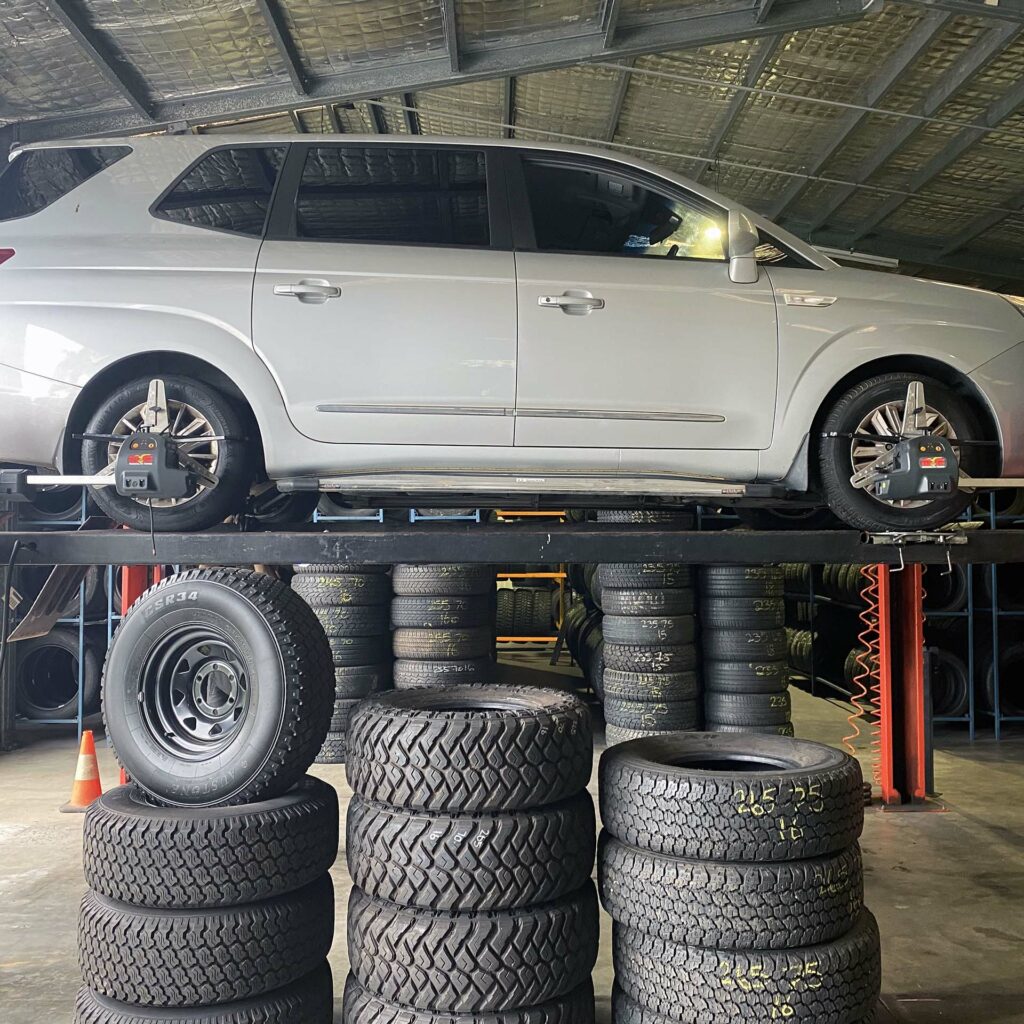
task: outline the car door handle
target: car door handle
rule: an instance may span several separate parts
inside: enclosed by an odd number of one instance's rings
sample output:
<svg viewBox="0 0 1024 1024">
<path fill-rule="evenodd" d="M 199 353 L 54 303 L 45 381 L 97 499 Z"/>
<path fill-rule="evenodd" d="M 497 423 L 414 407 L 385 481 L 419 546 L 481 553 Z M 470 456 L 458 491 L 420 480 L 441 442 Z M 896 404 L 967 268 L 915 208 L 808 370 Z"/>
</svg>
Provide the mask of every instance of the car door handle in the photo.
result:
<svg viewBox="0 0 1024 1024">
<path fill-rule="evenodd" d="M 545 308 L 557 308 L 570 315 L 583 315 L 588 314 L 593 310 L 605 308 L 605 300 L 597 298 L 587 292 L 570 290 L 560 295 L 542 295 L 538 297 L 538 306 Z"/>
<path fill-rule="evenodd" d="M 325 280 L 301 280 L 294 284 L 274 285 L 274 294 L 278 296 L 293 297 L 302 302 L 311 303 L 324 303 L 330 298 L 339 297 L 341 293 L 341 287 L 331 285 Z"/>
</svg>

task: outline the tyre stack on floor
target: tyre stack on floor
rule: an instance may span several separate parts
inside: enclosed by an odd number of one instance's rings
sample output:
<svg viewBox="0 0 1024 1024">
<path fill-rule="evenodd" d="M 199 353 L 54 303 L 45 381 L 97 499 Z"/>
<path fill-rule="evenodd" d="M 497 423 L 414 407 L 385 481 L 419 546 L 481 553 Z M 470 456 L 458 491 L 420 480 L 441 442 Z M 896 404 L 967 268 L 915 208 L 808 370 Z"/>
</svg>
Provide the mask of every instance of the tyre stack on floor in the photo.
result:
<svg viewBox="0 0 1024 1024">
<path fill-rule="evenodd" d="M 784 576 L 779 566 L 707 566 L 701 571 L 701 609 L 705 729 L 715 732 L 751 732 L 793 735 L 790 695 L 788 691 L 787 638 L 785 629 Z"/>
<path fill-rule="evenodd" d="M 635 741 L 605 751 L 600 764 L 600 804 L 604 829 L 599 842 L 598 873 L 602 903 L 613 919 L 614 1024 L 748 1024 L 752 1021 L 790 1021 L 794 1024 L 867 1024 L 874 1021 L 880 986 L 880 947 L 876 921 L 863 905 L 863 871 L 858 841 L 863 821 L 860 767 L 854 759 L 831 747 L 779 737 L 692 733 Z"/>
<path fill-rule="evenodd" d="M 394 682 L 396 689 L 445 686 L 457 683 L 491 683 L 495 677 L 494 648 L 494 618 L 495 578 L 489 566 L 470 564 L 428 564 L 424 565 L 395 565 L 392 576 L 395 596 L 391 606 L 391 623 L 393 628 Z"/>
<path fill-rule="evenodd" d="M 347 775 L 353 791 L 346 827 L 346 850 L 353 887 L 348 916 L 350 973 L 344 993 L 344 1024 L 377 1024 L 384 1020 L 420 1024 L 448 1020 L 532 1021 L 538 1024 L 593 1024 L 594 1004 L 590 976 L 598 948 L 598 915 L 591 873 L 594 851 L 594 811 L 586 786 L 593 765 L 589 710 L 572 695 L 536 688 L 452 685 L 442 690 L 398 691 L 365 701 L 352 717 Z"/>
<path fill-rule="evenodd" d="M 699 719 L 697 669 L 696 628 L 691 568 L 685 565 L 658 563 L 636 564 L 600 564 L 597 572 L 603 609 L 604 667 L 602 684 L 607 744 L 663 732 L 697 728 Z"/>
<path fill-rule="evenodd" d="M 325 564 L 297 564 L 291 586 L 311 607 L 327 634 L 335 666 L 335 699 L 330 731 L 315 762 L 328 764 L 344 763 L 348 720 L 352 707 L 368 694 L 390 688 L 392 679 L 389 610 L 392 592 L 387 565 Z"/>
</svg>

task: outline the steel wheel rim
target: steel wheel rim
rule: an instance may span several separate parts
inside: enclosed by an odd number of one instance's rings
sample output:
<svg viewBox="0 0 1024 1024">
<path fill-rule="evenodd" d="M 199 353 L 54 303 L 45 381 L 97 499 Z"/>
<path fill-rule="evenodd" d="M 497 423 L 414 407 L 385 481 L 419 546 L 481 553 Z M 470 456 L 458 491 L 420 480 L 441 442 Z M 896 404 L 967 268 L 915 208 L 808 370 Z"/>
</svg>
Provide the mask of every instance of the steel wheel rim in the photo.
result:
<svg viewBox="0 0 1024 1024">
<path fill-rule="evenodd" d="M 878 405 L 862 418 L 852 433 L 894 437 L 894 442 L 900 435 L 905 399 L 901 399 Z M 873 443 L 851 440 L 850 452 L 852 472 L 857 471 L 892 447 L 880 442 Z M 925 406 L 926 429 L 930 434 L 955 440 L 957 435 L 949 420 L 937 410 L 930 406 Z M 933 503 L 926 500 L 887 500 L 878 497 L 869 489 L 865 493 L 880 504 L 899 509 L 917 509 Z M 954 450 L 959 457 L 959 446 L 954 445 Z"/>
<path fill-rule="evenodd" d="M 207 416 L 188 403 L 168 398 L 167 402 L 171 436 L 184 439 L 178 443 L 179 450 L 198 462 L 215 475 L 220 455 L 220 442 L 212 439 L 219 435 Z M 121 416 L 110 433 L 125 437 L 142 428 L 143 415 L 147 402 L 142 402 Z M 152 508 L 178 507 L 193 501 L 210 488 L 211 484 L 201 481 L 197 485 L 195 493 L 183 498 L 151 498 Z M 107 444 L 108 471 L 113 471 L 122 442 L 113 440 Z M 147 505 L 151 499 L 131 499 Z"/>
<path fill-rule="evenodd" d="M 201 761 L 216 756 L 232 743 L 247 717 L 251 693 L 250 679 L 238 650 L 220 632 L 209 626 L 192 626 L 175 628 L 161 639 L 150 654 L 140 676 L 139 701 L 143 719 L 150 736 L 162 750 L 184 760 Z"/>
</svg>

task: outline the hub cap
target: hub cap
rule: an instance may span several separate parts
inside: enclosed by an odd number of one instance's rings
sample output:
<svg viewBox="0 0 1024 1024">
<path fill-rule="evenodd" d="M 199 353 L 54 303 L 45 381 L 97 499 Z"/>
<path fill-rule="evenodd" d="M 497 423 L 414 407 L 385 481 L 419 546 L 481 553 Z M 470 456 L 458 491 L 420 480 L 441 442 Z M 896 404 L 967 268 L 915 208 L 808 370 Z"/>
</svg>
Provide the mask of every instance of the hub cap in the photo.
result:
<svg viewBox="0 0 1024 1024">
<path fill-rule="evenodd" d="M 895 440 L 899 438 L 905 404 L 903 399 L 878 406 L 866 415 L 854 429 L 855 434 L 890 436 Z M 852 472 L 858 470 L 891 449 L 892 444 L 851 440 L 851 454 Z M 925 414 L 926 428 L 930 434 L 955 440 L 956 434 L 948 419 L 931 406 L 926 406 Z M 890 507 L 908 509 L 919 508 L 932 503 L 925 500 L 887 500 L 879 498 L 869 489 L 867 494 L 880 503 Z M 959 457 L 959 447 L 954 445 L 954 449 Z"/>
<path fill-rule="evenodd" d="M 217 754 L 231 742 L 245 719 L 249 708 L 250 683 L 241 659 L 234 647 L 210 627 L 184 626 L 172 631 L 159 641 L 143 669 L 138 698 L 147 730 L 161 748 L 177 757 L 189 760 L 204 760 Z"/>
</svg>

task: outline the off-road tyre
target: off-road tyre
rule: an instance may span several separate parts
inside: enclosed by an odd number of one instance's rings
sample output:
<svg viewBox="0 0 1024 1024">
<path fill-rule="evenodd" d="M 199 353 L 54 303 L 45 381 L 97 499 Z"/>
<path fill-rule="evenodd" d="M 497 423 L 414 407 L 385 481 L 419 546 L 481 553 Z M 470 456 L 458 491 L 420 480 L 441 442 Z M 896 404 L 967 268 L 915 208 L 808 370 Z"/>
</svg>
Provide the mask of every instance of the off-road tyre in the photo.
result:
<svg viewBox="0 0 1024 1024">
<path fill-rule="evenodd" d="M 77 995 L 73 1024 L 270 1024 L 276 1022 L 291 1024 L 331 1024 L 333 1016 L 333 987 L 330 969 L 326 961 L 309 974 L 285 987 L 251 999 L 213 1006 L 189 1007 L 187 1011 L 177 1008 L 140 1007 L 108 999 L 84 986 Z"/>
<path fill-rule="evenodd" d="M 345 764 L 347 755 L 347 735 L 345 731 L 330 731 L 315 759 L 315 764 Z"/>
<path fill-rule="evenodd" d="M 127 1003 L 161 1007 L 182 1007 L 218 1004 L 247 999 L 286 986 L 310 973 L 323 961 L 332 943 L 334 923 L 334 893 L 329 874 L 302 889 L 255 903 L 218 908 L 174 910 L 134 907 L 88 891 L 83 899 L 79 917 L 79 960 L 85 985 L 104 997 Z"/>
<path fill-rule="evenodd" d="M 691 730 L 696 728 L 699 720 L 698 702 L 694 699 L 683 701 L 631 701 L 609 698 L 606 693 L 604 704 L 604 714 L 606 723 L 623 728 L 662 731 Z"/>
<path fill-rule="evenodd" d="M 448 913 L 507 910 L 551 901 L 579 888 L 590 875 L 594 857 L 595 816 L 591 796 L 586 791 L 557 804 L 516 812 L 430 814 L 391 807 L 353 796 L 346 821 L 346 847 L 349 873 L 354 884 L 372 897 L 405 906 Z"/>
<path fill-rule="evenodd" d="M 593 884 L 589 879 L 582 888 L 555 901 L 515 910 L 451 915 L 413 909 L 373 899 L 354 887 L 348 911 L 348 944 L 352 972 L 363 987 L 387 1001 L 436 1012 L 457 1013 L 499 1012 L 548 1002 L 577 988 L 588 978 L 597 958 L 599 926 L 597 900 Z"/>
<path fill-rule="evenodd" d="M 662 645 L 632 644 L 618 644 L 609 642 L 604 644 L 605 668 L 622 671 L 646 673 L 676 673 L 694 670 L 697 663 L 697 653 L 693 644 Z"/>
<path fill-rule="evenodd" d="M 791 670 L 785 660 L 776 661 L 750 661 L 742 662 L 720 661 L 707 661 L 703 667 L 702 676 L 705 692 L 712 691 L 719 693 L 746 693 L 757 694 L 782 692 L 787 688 Z"/>
<path fill-rule="evenodd" d="M 231 906 L 271 898 L 305 886 L 326 872 L 336 859 L 339 833 L 338 802 L 334 788 L 308 775 L 286 794 L 266 801 L 239 806 L 202 809 L 164 807 L 148 801 L 142 791 L 131 785 L 110 789 L 87 808 L 83 828 L 83 864 L 86 883 L 99 894 L 124 903 L 153 908 L 194 908 Z"/>
<path fill-rule="evenodd" d="M 623 616 L 610 614 L 606 612 L 602 622 L 603 635 L 606 642 L 621 644 L 670 645 L 685 644 L 693 641 L 696 631 L 696 620 L 694 615 L 661 616 Z"/>
<path fill-rule="evenodd" d="M 379 573 L 335 573 L 304 574 L 293 576 L 291 587 L 306 603 L 315 608 L 343 605 L 364 606 L 375 606 L 387 604 L 391 599 L 391 585 L 387 576 Z"/>
<path fill-rule="evenodd" d="M 415 565 L 401 564 L 394 567 L 392 577 L 395 594 L 401 596 L 448 596 L 481 595 L 490 593 L 495 584 L 493 572 L 487 565 L 470 564 Z"/>
<path fill-rule="evenodd" d="M 693 573 L 690 565 L 674 563 L 603 563 L 598 566 L 596 577 L 602 589 L 675 589 L 691 587 L 693 583 Z"/>
<path fill-rule="evenodd" d="M 288 586 L 264 574 L 238 569 L 193 569 L 169 577 L 147 590 L 131 607 L 116 631 L 106 657 L 102 703 L 106 730 L 120 761 L 131 779 L 157 801 L 180 806 L 209 807 L 257 802 L 284 794 L 305 775 L 328 731 L 334 694 L 331 653 L 327 639 L 310 607 Z M 151 656 L 164 648 L 174 630 L 211 630 L 229 639 L 250 680 L 259 685 L 259 704 L 249 703 L 229 743 L 204 760 L 196 762 L 158 738 L 155 720 L 146 717 L 154 703 L 147 697 L 140 702 Z"/>
<path fill-rule="evenodd" d="M 702 645 L 705 661 L 771 661 L 784 659 L 787 654 L 787 635 L 783 628 L 759 629 L 706 629 L 702 632 Z"/>
<path fill-rule="evenodd" d="M 697 699 L 699 689 L 696 673 L 691 671 L 674 673 L 644 673 L 607 669 L 603 672 L 603 700 L 619 700 L 641 702 L 693 701 Z"/>
<path fill-rule="evenodd" d="M 601 595 L 603 610 L 606 615 L 635 616 L 672 616 L 693 614 L 695 607 L 695 592 L 689 588 L 663 589 L 613 589 L 609 587 L 603 589 Z"/>
<path fill-rule="evenodd" d="M 851 931 L 833 941 L 787 950 L 755 950 L 707 949 L 677 944 L 617 924 L 614 929 L 613 956 L 616 981 L 629 997 L 657 1015 L 679 1018 L 683 1007 L 684 1020 L 698 1024 L 733 1024 L 737 1021 L 771 1020 L 773 1011 L 798 1024 L 845 1024 L 867 1018 L 876 1006 L 880 991 L 881 969 L 878 927 L 871 913 L 864 909 Z"/>
<path fill-rule="evenodd" d="M 704 699 L 705 713 L 709 719 L 719 723 L 745 726 L 750 725 L 776 725 L 791 721 L 791 699 L 788 690 L 780 692 L 763 694 L 751 693 L 722 693 L 715 691 L 706 691 Z"/>
<path fill-rule="evenodd" d="M 589 709 L 577 698 L 564 692 L 531 687 L 455 685 L 441 690 L 400 690 L 366 699 L 354 712 L 349 723 L 348 780 L 353 790 L 366 798 L 395 806 L 436 812 L 524 810 L 562 800 L 579 792 L 588 783 L 592 765 L 592 735 Z"/>
<path fill-rule="evenodd" d="M 776 861 L 822 856 L 848 847 L 859 837 L 863 824 L 863 790 L 860 763 L 840 750 L 812 742 L 767 735 L 691 732 L 640 740 L 606 750 L 600 761 L 600 801 L 603 826 L 616 838 L 634 847 L 701 860 Z"/>
<path fill-rule="evenodd" d="M 410 659 L 397 659 L 393 665 L 394 689 L 403 690 L 473 684 L 494 684 L 496 674 L 495 663 L 490 656 L 446 661 Z"/>
<path fill-rule="evenodd" d="M 460 629 L 416 629 L 408 628 L 396 629 L 392 636 L 393 654 L 398 659 L 421 660 L 465 660 L 487 656 L 493 649 L 493 636 L 490 627 L 473 627 Z"/>
<path fill-rule="evenodd" d="M 602 904 L 615 922 L 671 942 L 711 949 L 781 949 L 818 944 L 839 937 L 852 928 L 863 906 L 863 867 L 857 843 L 834 854 L 799 861 L 732 863 L 677 858 L 633 848 L 603 832 L 599 842 L 598 881 Z"/>
<path fill-rule="evenodd" d="M 489 604 L 481 595 L 461 596 L 422 597 L 400 596 L 393 599 L 391 607 L 391 624 L 395 629 L 410 628 L 448 629 L 486 626 L 492 617 Z"/>
</svg>

